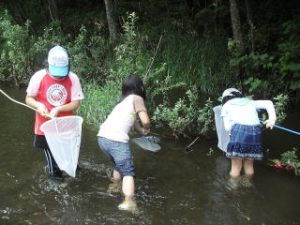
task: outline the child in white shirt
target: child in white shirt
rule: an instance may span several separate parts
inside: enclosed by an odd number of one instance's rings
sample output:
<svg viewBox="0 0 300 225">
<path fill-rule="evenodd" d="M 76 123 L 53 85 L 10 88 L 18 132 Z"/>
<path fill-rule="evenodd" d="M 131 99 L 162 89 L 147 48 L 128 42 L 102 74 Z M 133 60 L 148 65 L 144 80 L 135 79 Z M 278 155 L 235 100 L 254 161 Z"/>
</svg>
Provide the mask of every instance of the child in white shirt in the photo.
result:
<svg viewBox="0 0 300 225">
<path fill-rule="evenodd" d="M 122 181 L 122 189 L 125 199 L 118 207 L 121 210 L 125 210 L 134 211 L 136 207 L 136 204 L 134 200 L 134 191 L 135 187 L 134 183 L 135 169 L 133 163 L 133 159 L 129 143 L 129 137 L 128 133 L 133 126 L 142 134 L 146 134 L 150 132 L 150 121 L 144 101 L 146 100 L 146 94 L 143 82 L 137 75 L 130 75 L 124 81 L 122 85 L 122 92 L 121 99 L 119 102 L 114 108 L 106 120 L 100 126 L 98 134 L 98 144 L 102 151 L 111 159 L 115 166 L 111 179 L 114 183 Z"/>
<path fill-rule="evenodd" d="M 267 128 L 271 128 L 275 125 L 276 119 L 275 109 L 271 100 L 251 100 L 243 96 L 243 94 L 238 90 L 234 88 L 229 88 L 224 91 L 222 95 L 222 102 L 223 106 L 221 111 L 221 115 L 223 118 L 225 130 L 230 131 L 230 138 L 229 143 L 227 146 L 226 156 L 231 159 L 231 168 L 230 175 L 232 179 L 239 180 L 241 169 L 243 168 L 246 177 L 250 178 L 254 175 L 253 160 L 261 160 L 263 157 L 263 153 L 261 143 L 261 127 L 259 118 L 257 113 L 257 109 L 266 109 L 269 118 L 265 122 Z"/>
</svg>

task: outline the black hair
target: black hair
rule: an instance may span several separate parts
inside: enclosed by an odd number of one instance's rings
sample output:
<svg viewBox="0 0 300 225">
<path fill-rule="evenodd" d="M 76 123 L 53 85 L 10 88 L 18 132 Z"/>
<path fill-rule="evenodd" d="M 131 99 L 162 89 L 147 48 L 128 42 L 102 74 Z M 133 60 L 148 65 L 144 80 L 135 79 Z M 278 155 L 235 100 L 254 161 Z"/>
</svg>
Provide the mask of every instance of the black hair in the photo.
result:
<svg viewBox="0 0 300 225">
<path fill-rule="evenodd" d="M 245 96 L 240 92 L 234 91 L 232 91 L 230 96 L 226 96 L 222 98 L 222 103 L 223 105 L 228 101 L 235 98 L 241 98 Z"/>
<path fill-rule="evenodd" d="M 132 94 L 138 95 L 144 99 L 145 101 L 146 99 L 146 93 L 144 84 L 142 80 L 139 76 L 130 74 L 123 82 L 122 87 L 121 99 L 119 100 L 121 101 L 129 95 Z"/>
<path fill-rule="evenodd" d="M 43 62 L 43 65 L 45 69 L 48 69 L 49 65 L 48 63 L 48 59 L 46 57 Z"/>
</svg>

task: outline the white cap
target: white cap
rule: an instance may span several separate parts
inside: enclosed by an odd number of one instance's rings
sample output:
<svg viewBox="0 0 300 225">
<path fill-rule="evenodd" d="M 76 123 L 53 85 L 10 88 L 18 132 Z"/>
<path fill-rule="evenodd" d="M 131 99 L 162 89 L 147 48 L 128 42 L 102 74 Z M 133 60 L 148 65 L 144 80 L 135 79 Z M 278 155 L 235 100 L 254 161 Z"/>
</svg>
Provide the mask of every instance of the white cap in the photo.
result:
<svg viewBox="0 0 300 225">
<path fill-rule="evenodd" d="M 231 96 L 235 96 L 231 93 L 235 92 L 242 93 L 240 91 L 235 88 L 229 88 L 225 90 L 222 95 L 221 99 L 223 99 L 224 97 Z"/>
<path fill-rule="evenodd" d="M 69 60 L 67 52 L 63 47 L 59 46 L 55 46 L 49 51 L 48 55 L 48 59 L 49 71 L 52 76 L 58 76 L 63 77 L 68 75 L 69 69 Z"/>
</svg>

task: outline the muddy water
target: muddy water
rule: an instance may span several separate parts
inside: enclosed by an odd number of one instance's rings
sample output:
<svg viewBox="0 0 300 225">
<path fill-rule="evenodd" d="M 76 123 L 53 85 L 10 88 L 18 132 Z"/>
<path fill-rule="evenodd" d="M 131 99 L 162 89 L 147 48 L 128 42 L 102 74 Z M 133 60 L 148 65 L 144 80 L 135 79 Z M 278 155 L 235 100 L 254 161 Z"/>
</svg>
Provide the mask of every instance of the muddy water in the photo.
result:
<svg viewBox="0 0 300 225">
<path fill-rule="evenodd" d="M 216 140 L 198 140 L 193 146 L 191 152 L 187 153 L 184 149 L 190 141 L 177 141 L 162 139 L 162 150 L 157 153 L 148 152 L 133 146 L 133 151 L 137 173 L 136 182 L 137 189 L 136 196 L 140 212 L 134 214 L 118 211 L 117 206 L 121 200 L 121 196 L 117 194 L 108 194 L 106 190 L 109 183 L 106 177 L 105 170 L 110 164 L 98 148 L 96 138 L 96 132 L 85 124 L 83 129 L 82 146 L 79 160 L 81 169 L 75 179 L 66 177 L 63 181 L 57 181 L 49 180 L 44 172 L 45 160 L 42 153 L 32 148 L 33 111 L 11 102 L 1 95 L 0 103 L 0 224 L 74 225 L 113 224 L 161 225 L 236 224 L 300 224 L 299 210 L 300 194 L 300 178 L 293 175 L 267 166 L 265 161 L 255 164 L 255 175 L 252 187 L 240 187 L 235 190 L 226 188 L 228 171 L 230 164 L 221 151 L 216 148 Z M 281 152 L 289 150 L 293 147 L 299 147 L 299 137 L 286 132 L 274 129 L 274 131 L 264 131 L 264 147 L 269 150 L 268 157 L 278 157 Z M 299 111 L 291 115 L 285 126 L 300 130 Z M 24 101 L 24 90 L 5 89 L 10 95 L 19 100 Z"/>
</svg>

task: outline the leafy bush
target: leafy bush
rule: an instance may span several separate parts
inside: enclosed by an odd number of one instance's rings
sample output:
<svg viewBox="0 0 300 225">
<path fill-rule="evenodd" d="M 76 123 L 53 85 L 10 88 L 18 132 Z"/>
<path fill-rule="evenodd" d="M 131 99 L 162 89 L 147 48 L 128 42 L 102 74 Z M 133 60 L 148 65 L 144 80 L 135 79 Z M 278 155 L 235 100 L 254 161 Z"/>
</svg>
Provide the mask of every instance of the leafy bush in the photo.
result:
<svg viewBox="0 0 300 225">
<path fill-rule="evenodd" d="M 251 93 L 257 93 L 263 97 L 274 95 L 283 90 L 286 93 L 295 93 L 300 90 L 300 83 L 299 79 L 300 75 L 300 65 L 299 60 L 300 44 L 299 35 L 300 25 L 294 21 L 288 21 L 282 24 L 282 31 L 279 35 L 277 42 L 274 43 L 277 49 L 267 50 L 260 50 L 242 55 L 234 54 L 230 61 L 231 68 L 239 68 L 241 74 L 240 80 L 248 88 Z"/>
<path fill-rule="evenodd" d="M 278 83 L 274 79 L 270 79 L 269 76 L 278 74 L 278 65 L 274 59 L 274 56 L 266 53 L 250 53 L 239 57 L 235 57 L 230 60 L 231 67 L 239 67 L 242 72 L 241 77 L 243 85 L 248 89 L 251 94 L 255 93 L 257 95 L 261 98 L 265 98 L 268 96 L 275 94 L 278 90 L 276 87 L 275 83 Z"/>
<path fill-rule="evenodd" d="M 276 111 L 277 121 L 277 123 L 282 123 L 286 118 L 287 114 L 286 110 L 288 105 L 289 97 L 287 95 L 283 94 L 278 94 L 274 99 L 274 103 Z"/>
<path fill-rule="evenodd" d="M 61 29 L 61 25 L 59 21 L 53 21 L 46 27 L 42 30 L 44 31 L 41 36 L 37 36 L 35 39 L 31 49 L 33 59 L 34 63 L 33 67 L 41 67 L 44 63 L 44 62 L 47 58 L 48 50 L 56 44 L 65 45 L 66 42 L 67 44 L 67 39 L 62 34 Z"/>
<path fill-rule="evenodd" d="M 279 68 L 281 76 L 281 80 L 285 82 L 284 86 L 286 86 L 293 91 L 300 90 L 300 63 L 299 61 L 300 43 L 299 37 L 300 33 L 300 24 L 293 21 L 289 21 L 283 24 L 283 30 L 281 42 L 279 43 L 278 48 L 280 56 L 279 59 Z"/>
<path fill-rule="evenodd" d="M 32 41 L 31 37 L 29 34 L 29 26 L 31 22 L 27 21 L 24 27 L 12 24 L 12 19 L 9 15 L 6 10 L 2 15 L 0 19 L 0 36 L 1 40 L 0 65 L 0 74 L 2 80 L 12 79 L 17 87 L 26 77 L 30 73 L 32 68 L 30 67 L 31 63 L 30 50 L 30 44 Z"/>
<path fill-rule="evenodd" d="M 213 117 L 212 102 L 209 98 L 205 103 L 204 107 L 200 108 L 199 103 L 198 92 L 195 87 L 191 87 L 186 93 L 186 98 L 180 98 L 174 105 L 170 105 L 170 102 L 166 100 L 161 104 L 157 107 L 154 113 L 153 119 L 158 125 L 162 126 L 167 125 L 167 126 L 175 137 L 184 136 L 188 136 L 196 133 L 204 135 L 209 131 L 209 127 L 213 122 Z"/>
<path fill-rule="evenodd" d="M 2 80 L 13 80 L 16 86 L 27 83 L 34 72 L 43 65 L 45 59 L 46 59 L 49 48 L 53 46 L 54 43 L 59 43 L 61 44 L 66 43 L 66 39 L 61 34 L 60 25 L 59 21 L 55 21 L 48 25 L 50 26 L 46 28 L 45 27 L 43 35 L 39 37 L 33 36 L 30 32 L 30 23 L 29 19 L 23 26 L 14 23 L 6 10 L 0 18 L 0 37 L 1 41 L 0 64 L 0 76 Z"/>
<path fill-rule="evenodd" d="M 70 53 L 71 59 L 71 65 L 73 70 L 80 75 L 84 75 L 85 79 L 92 80 L 90 81 L 96 80 L 103 81 L 99 83 L 104 83 L 104 61 L 104 57 L 107 52 L 108 46 L 107 42 L 103 38 L 103 37 L 96 34 L 90 34 L 86 28 L 83 25 L 80 29 L 79 33 L 75 40 L 69 43 L 68 48 Z"/>
<path fill-rule="evenodd" d="M 287 116 L 287 112 L 286 111 L 289 99 L 290 98 L 286 95 L 284 94 L 280 94 L 273 98 L 273 101 L 276 113 L 277 121 L 276 119 L 276 124 L 280 124 L 281 123 L 285 120 Z M 264 121 L 268 119 L 266 110 L 262 110 L 262 109 L 258 111 L 259 115 L 261 121 Z"/>
</svg>

